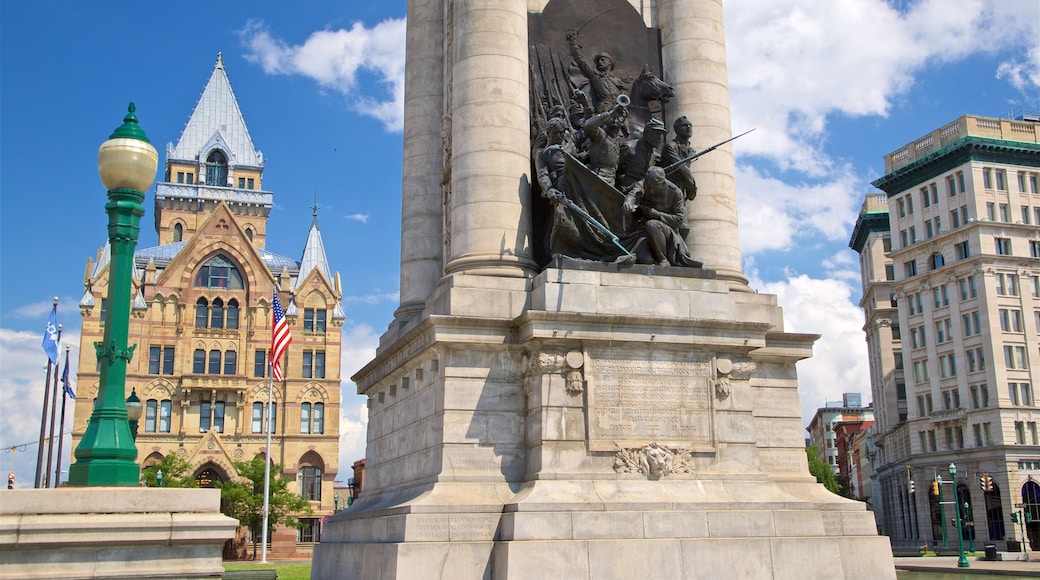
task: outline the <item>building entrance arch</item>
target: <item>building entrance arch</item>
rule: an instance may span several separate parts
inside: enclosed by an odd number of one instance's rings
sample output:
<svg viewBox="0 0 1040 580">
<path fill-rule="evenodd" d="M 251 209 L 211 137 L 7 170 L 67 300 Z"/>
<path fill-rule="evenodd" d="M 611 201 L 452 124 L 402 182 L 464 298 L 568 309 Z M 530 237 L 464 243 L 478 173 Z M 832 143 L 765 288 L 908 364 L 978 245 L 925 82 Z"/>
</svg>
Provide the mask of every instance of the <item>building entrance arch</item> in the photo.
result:
<svg viewBox="0 0 1040 580">
<path fill-rule="evenodd" d="M 1029 544 L 1030 549 L 1036 551 L 1040 550 L 1040 484 L 1030 479 L 1024 483 L 1021 489 L 1021 494 L 1023 506 L 1023 515 L 1026 516 L 1025 531 Z"/>
</svg>

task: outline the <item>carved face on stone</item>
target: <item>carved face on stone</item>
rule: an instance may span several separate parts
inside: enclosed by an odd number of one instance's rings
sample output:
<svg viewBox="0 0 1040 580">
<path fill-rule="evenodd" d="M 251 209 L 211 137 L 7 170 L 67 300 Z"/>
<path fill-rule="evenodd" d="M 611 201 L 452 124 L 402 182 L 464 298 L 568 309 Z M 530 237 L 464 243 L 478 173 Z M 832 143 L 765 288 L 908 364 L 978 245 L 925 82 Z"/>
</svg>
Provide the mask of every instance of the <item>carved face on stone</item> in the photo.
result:
<svg viewBox="0 0 1040 580">
<path fill-rule="evenodd" d="M 668 474 L 670 470 L 671 456 L 666 450 L 656 445 L 649 445 L 645 450 L 648 467 L 649 475 L 653 477 L 661 477 Z"/>
<path fill-rule="evenodd" d="M 550 143 L 561 143 L 567 129 L 567 124 L 563 119 L 554 117 L 547 122 L 546 129 L 548 139 Z"/>
<path fill-rule="evenodd" d="M 676 136 L 679 140 L 687 141 L 692 137 L 693 129 L 692 122 L 685 116 L 677 118 L 673 125 Z"/>
<path fill-rule="evenodd" d="M 610 72 L 614 69 L 615 65 L 613 57 L 609 53 L 601 52 L 594 57 L 594 61 L 597 71 L 601 73 L 605 73 Z"/>
</svg>

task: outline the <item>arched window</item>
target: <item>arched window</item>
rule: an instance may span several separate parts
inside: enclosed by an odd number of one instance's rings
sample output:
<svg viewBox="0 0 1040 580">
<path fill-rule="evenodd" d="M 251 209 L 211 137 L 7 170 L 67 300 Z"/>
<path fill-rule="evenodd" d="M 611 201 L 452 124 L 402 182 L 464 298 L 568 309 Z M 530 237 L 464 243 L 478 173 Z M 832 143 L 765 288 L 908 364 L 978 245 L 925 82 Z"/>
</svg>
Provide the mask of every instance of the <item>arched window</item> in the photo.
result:
<svg viewBox="0 0 1040 580">
<path fill-rule="evenodd" d="M 323 403 L 319 402 L 314 404 L 313 409 L 313 425 L 312 432 L 315 434 L 323 434 L 324 430 L 323 419 L 324 412 Z"/>
<path fill-rule="evenodd" d="M 1004 515 L 1002 511 L 1002 507 L 1000 493 L 1000 488 L 994 483 L 991 491 L 984 493 L 986 504 L 986 510 L 989 535 L 989 540 L 1005 539 Z"/>
<path fill-rule="evenodd" d="M 245 231 L 247 237 L 251 242 L 253 239 L 253 232 L 252 228 L 246 228 Z"/>
<path fill-rule="evenodd" d="M 268 406 L 262 402 L 254 402 L 252 410 L 252 433 L 263 433 L 263 416 Z M 277 432 L 277 403 L 270 405 L 270 419 L 269 417 L 271 432 L 273 433 Z"/>
<path fill-rule="evenodd" d="M 262 433 L 262 421 L 264 404 L 261 402 L 254 402 L 252 410 L 252 433 Z"/>
<path fill-rule="evenodd" d="M 241 274 L 235 265 L 225 255 L 217 255 L 206 262 L 199 270 L 194 279 L 194 287 L 223 289 L 224 290 L 239 290 L 244 288 Z"/>
<path fill-rule="evenodd" d="M 174 225 L 173 232 L 173 242 L 178 242 L 182 241 L 183 237 L 183 226 L 179 223 Z"/>
<path fill-rule="evenodd" d="M 204 298 L 198 298 L 196 305 L 195 328 L 207 328 L 208 322 L 208 301 Z"/>
<path fill-rule="evenodd" d="M 304 403 L 301 406 L 301 421 L 300 430 L 301 434 L 323 434 L 324 430 L 323 420 L 324 412 L 324 406 L 322 402 Z"/>
<path fill-rule="evenodd" d="M 169 433 L 171 429 L 172 401 L 168 400 L 164 400 L 148 399 L 145 404 L 145 432 L 152 432 Z"/>
<path fill-rule="evenodd" d="M 227 178 L 228 172 L 226 156 L 220 150 L 214 150 L 208 157 L 206 163 L 206 185 L 223 187 L 227 186 Z"/>
<path fill-rule="evenodd" d="M 1029 480 L 1024 483 L 1021 489 L 1021 494 L 1023 506 L 1023 513 L 1022 517 L 1027 517 L 1026 533 L 1029 539 L 1031 549 L 1036 550 L 1040 547 L 1040 485 L 1035 481 Z"/>
<path fill-rule="evenodd" d="M 931 269 L 936 269 L 940 268 L 944 266 L 944 256 L 940 253 L 936 253 L 931 256 L 930 260 L 931 264 Z"/>
<path fill-rule="evenodd" d="M 239 329 L 239 308 L 237 300 L 232 299 L 228 301 L 226 312 L 226 329 Z"/>
<path fill-rule="evenodd" d="M 207 466 L 197 473 L 195 477 L 195 481 L 199 488 L 212 488 L 216 487 L 218 483 L 225 481 L 225 478 L 221 472 L 211 466 Z"/>
<path fill-rule="evenodd" d="M 215 298 L 212 303 L 210 311 L 210 328 L 215 328 L 219 329 L 224 327 L 223 320 L 224 311 L 223 302 L 220 298 Z"/>
<path fill-rule="evenodd" d="M 971 493 L 968 486 L 964 484 L 957 484 L 957 496 L 961 505 L 959 506 L 961 518 L 962 536 L 965 542 L 974 541 L 975 537 L 975 524 L 973 516 Z"/>
<path fill-rule="evenodd" d="M 300 495 L 311 501 L 321 501 L 321 487 L 322 473 L 320 467 L 310 466 L 305 466 L 300 469 Z"/>
<path fill-rule="evenodd" d="M 224 375 L 232 375 L 236 374 L 237 368 L 237 352 L 233 350 L 229 350 L 224 353 Z"/>
</svg>

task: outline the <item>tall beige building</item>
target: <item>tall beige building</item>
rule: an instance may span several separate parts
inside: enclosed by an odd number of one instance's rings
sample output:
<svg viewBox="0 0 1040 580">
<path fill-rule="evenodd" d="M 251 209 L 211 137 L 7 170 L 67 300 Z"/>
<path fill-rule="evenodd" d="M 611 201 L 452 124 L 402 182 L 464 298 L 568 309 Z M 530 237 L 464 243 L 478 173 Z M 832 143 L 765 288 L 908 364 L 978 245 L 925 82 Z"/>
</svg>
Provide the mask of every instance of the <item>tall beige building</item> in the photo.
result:
<svg viewBox="0 0 1040 580">
<path fill-rule="evenodd" d="M 957 497 L 968 525 L 965 537 L 1003 549 L 1022 541 L 1021 528 L 1012 522 L 1012 512 L 1025 510 L 1033 520 L 1024 527 L 1032 549 L 1040 549 L 1040 415 L 1034 386 L 1040 383 L 1040 143 L 1040 123 L 1035 117 L 1015 120 L 964 116 L 886 155 L 884 176 L 872 183 L 888 195 L 867 195 L 849 245 L 860 254 L 866 332 L 876 424 L 871 439 L 874 497 L 870 499 L 882 532 L 898 547 L 942 544 L 943 533 L 955 548 L 957 535 L 950 521 L 952 504 L 941 506 L 930 485 L 941 476 L 942 502 L 954 501 L 948 464 L 957 464 Z M 988 490 L 982 486 L 987 475 L 993 482 Z"/>
<path fill-rule="evenodd" d="M 127 369 L 126 388 L 134 390 L 144 406 L 136 440 L 139 460 L 145 466 L 173 453 L 189 462 L 201 487 L 238 477 L 233 461 L 248 461 L 265 450 L 264 418 L 273 424 L 272 461 L 284 466 L 284 475 L 295 478 L 295 491 L 311 500 L 312 513 L 301 530 L 278 530 L 273 537 L 272 551 L 286 553 L 319 539 L 321 518 L 334 512 L 333 482 L 338 472 L 341 328 L 344 320 L 339 276 L 330 270 L 315 215 L 298 261 L 264 249 L 274 194 L 261 188 L 265 159 L 254 146 L 219 54 L 213 72 L 178 142 L 167 146 L 165 176 L 154 188 L 154 222 L 160 246 L 136 250 L 129 342 L 137 347 Z M 84 295 L 80 303 L 83 345 L 103 340 L 110 253 L 106 247 L 87 266 Z M 277 290 L 294 338 L 283 363 L 284 380 L 274 385 L 274 411 L 267 416 L 273 291 Z M 80 350 L 73 446 L 82 438 L 98 388 L 99 374 L 93 348 Z"/>
</svg>

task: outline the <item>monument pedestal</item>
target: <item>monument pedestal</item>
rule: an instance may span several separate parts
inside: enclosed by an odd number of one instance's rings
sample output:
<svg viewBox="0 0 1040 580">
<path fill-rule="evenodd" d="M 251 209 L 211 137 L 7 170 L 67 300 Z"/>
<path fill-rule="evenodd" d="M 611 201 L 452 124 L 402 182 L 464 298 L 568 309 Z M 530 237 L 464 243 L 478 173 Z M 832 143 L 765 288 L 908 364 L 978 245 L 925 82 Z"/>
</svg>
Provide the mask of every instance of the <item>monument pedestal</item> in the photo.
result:
<svg viewBox="0 0 1040 580">
<path fill-rule="evenodd" d="M 223 576 L 222 553 L 224 542 L 234 536 L 239 522 L 219 513 L 220 491 L 215 489 L 164 489 L 137 487 L 64 487 L 53 489 L 0 491 L 0 578 L 35 579 L 219 579 Z"/>
<path fill-rule="evenodd" d="M 427 311 L 421 323 L 387 334 L 376 358 L 354 378 L 371 401 L 365 493 L 348 510 L 330 518 L 314 557 L 314 578 L 610 578 L 641 574 L 665 578 L 741 577 L 895 578 L 891 553 L 864 504 L 829 494 L 808 472 L 795 369 L 796 361 L 810 356 L 814 335 L 786 333 L 774 296 L 732 291 L 710 271 L 558 260 L 533 279 L 504 281 L 495 277 L 457 276 L 445 280 L 430 303 L 443 312 Z"/>
</svg>

